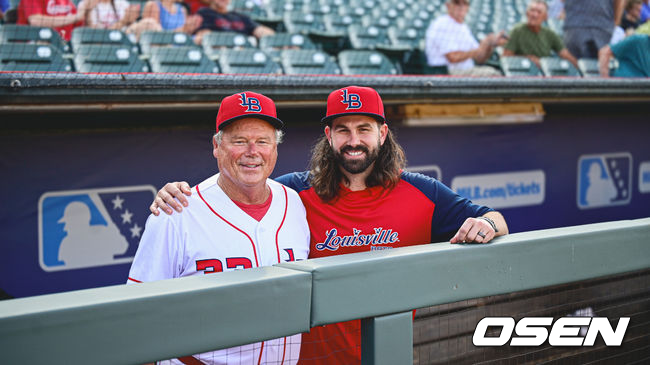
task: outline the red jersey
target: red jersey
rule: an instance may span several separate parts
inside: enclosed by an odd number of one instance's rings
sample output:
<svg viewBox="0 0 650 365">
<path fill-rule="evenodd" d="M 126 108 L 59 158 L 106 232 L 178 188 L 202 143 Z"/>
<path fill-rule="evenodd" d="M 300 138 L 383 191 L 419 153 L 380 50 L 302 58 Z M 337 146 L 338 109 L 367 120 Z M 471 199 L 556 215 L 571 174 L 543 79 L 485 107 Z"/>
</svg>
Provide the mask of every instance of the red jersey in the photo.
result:
<svg viewBox="0 0 650 365">
<path fill-rule="evenodd" d="M 29 25 L 28 18 L 32 15 L 41 14 L 39 15 L 56 16 L 63 16 L 71 14 L 76 14 L 77 10 L 73 2 L 69 0 L 21 0 L 17 8 L 18 15 L 17 24 Z M 70 40 L 72 31 L 75 26 L 81 25 L 81 23 L 76 24 L 72 24 L 61 27 L 54 28 L 66 42 Z"/>
<path fill-rule="evenodd" d="M 467 199 L 460 196 L 435 179 L 419 174 L 403 172 L 400 181 L 394 189 L 388 190 L 381 187 L 374 187 L 359 191 L 352 191 L 342 186 L 339 195 L 329 203 L 323 202 L 316 194 L 310 184 L 308 172 L 284 175 L 275 180 L 296 190 L 305 205 L 311 235 L 309 259 L 349 253 L 388 249 L 448 240 L 455 234 L 467 217 L 480 217 L 492 209 L 473 204 Z M 312 328 L 309 333 L 304 334 L 299 364 L 351 364 L 360 363 L 361 356 L 360 319 Z"/>
</svg>

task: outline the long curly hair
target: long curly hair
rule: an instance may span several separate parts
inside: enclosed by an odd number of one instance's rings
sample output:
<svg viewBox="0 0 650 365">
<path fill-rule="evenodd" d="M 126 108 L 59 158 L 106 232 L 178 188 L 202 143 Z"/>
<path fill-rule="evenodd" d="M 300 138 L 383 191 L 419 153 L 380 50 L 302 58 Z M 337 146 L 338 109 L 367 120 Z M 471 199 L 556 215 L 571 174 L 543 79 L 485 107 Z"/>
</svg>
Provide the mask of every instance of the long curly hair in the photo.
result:
<svg viewBox="0 0 650 365">
<path fill-rule="evenodd" d="M 349 183 L 348 179 L 341 171 L 341 167 L 326 136 L 317 141 L 312 150 L 312 157 L 310 161 L 310 169 L 311 185 L 314 189 L 317 195 L 325 202 L 329 202 L 338 196 L 341 182 Z M 399 181 L 401 172 L 406 165 L 406 158 L 403 150 L 394 137 L 389 128 L 385 141 L 379 148 L 378 155 L 371 172 L 365 180 L 366 187 L 381 186 L 387 189 L 391 189 L 395 187 Z"/>
</svg>

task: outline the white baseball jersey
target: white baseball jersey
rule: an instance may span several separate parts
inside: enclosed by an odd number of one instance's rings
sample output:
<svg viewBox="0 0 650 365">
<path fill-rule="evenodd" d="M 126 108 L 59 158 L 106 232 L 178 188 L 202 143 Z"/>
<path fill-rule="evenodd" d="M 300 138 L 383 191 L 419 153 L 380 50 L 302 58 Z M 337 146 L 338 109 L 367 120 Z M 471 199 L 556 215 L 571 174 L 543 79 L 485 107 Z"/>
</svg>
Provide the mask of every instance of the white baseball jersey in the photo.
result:
<svg viewBox="0 0 650 365">
<path fill-rule="evenodd" d="M 224 192 L 217 183 L 218 173 L 193 188 L 192 196 L 188 198 L 189 205 L 180 214 L 149 216 L 129 274 L 129 282 L 144 282 L 271 265 L 281 262 L 299 260 L 308 258 L 310 235 L 306 219 L 305 209 L 297 192 L 267 178 L 267 185 L 271 188 L 272 200 L 269 209 L 261 221 L 257 221 L 237 206 Z M 292 336 L 197 355 L 193 356 L 206 364 L 258 364 L 258 361 L 279 364 L 296 364 L 300 349 L 300 334 Z M 184 363 L 174 358 L 171 363 L 179 364 Z"/>
</svg>

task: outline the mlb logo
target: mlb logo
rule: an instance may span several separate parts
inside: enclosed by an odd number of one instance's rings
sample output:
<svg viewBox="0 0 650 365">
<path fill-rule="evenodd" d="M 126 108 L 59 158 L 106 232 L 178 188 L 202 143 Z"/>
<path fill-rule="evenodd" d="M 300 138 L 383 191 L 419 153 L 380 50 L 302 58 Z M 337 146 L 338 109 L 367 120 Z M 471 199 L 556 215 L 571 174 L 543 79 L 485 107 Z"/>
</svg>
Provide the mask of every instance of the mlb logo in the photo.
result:
<svg viewBox="0 0 650 365">
<path fill-rule="evenodd" d="M 632 156 L 628 153 L 614 153 L 612 154 L 586 155 L 579 158 L 578 165 L 578 195 L 577 204 L 580 209 L 585 209 L 628 204 L 631 199 L 631 191 Z"/>
<path fill-rule="evenodd" d="M 44 271 L 56 271 L 112 265 L 132 262 L 145 224 L 149 214 L 148 207 L 156 193 L 156 189 L 152 185 L 50 192 L 43 194 L 39 200 L 38 214 L 39 224 L 39 264 Z"/>
</svg>

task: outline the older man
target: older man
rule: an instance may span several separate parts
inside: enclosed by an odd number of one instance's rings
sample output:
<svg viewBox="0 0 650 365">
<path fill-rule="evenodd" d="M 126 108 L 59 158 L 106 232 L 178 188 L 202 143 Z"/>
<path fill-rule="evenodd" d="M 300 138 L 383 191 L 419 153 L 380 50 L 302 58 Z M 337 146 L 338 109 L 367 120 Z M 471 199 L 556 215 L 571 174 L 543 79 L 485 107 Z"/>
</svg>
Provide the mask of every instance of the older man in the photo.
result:
<svg viewBox="0 0 650 365">
<path fill-rule="evenodd" d="M 203 21 L 196 33 L 195 42 L 200 44 L 203 36 L 210 31 L 229 31 L 241 33 L 254 36 L 258 39 L 267 35 L 271 35 L 275 33 L 271 28 L 259 24 L 254 21 L 248 16 L 244 14 L 229 11 L 228 6 L 231 0 L 210 0 L 208 7 L 203 7 L 198 10 L 197 14 L 203 18 Z"/>
<path fill-rule="evenodd" d="M 274 102 L 266 96 L 252 92 L 243 92 L 223 99 L 217 117 L 216 134 L 213 138 L 213 150 L 220 172 L 192 188 L 191 205 L 184 213 L 172 216 L 150 216 L 147 223 L 129 274 L 128 283 L 135 283 L 265 266 L 307 258 L 309 249 L 309 233 L 304 205 L 296 192 L 268 178 L 275 166 L 277 157 L 277 146 L 282 136 L 282 122 L 277 118 Z M 198 360 L 210 364 L 243 364 L 280 363 L 283 359 L 288 363 L 296 364 L 300 347 L 300 334 L 289 337 L 196 355 L 192 358 L 180 358 L 181 363 L 194 363 Z"/>
<path fill-rule="evenodd" d="M 573 55 L 566 49 L 560 37 L 548 28 L 541 25 L 548 19 L 548 6 L 544 0 L 532 0 L 529 4 L 526 11 L 527 21 L 514 27 L 510 33 L 510 38 L 504 49 L 503 56 L 510 56 L 516 55 L 527 57 L 540 68 L 540 57 L 550 57 L 553 50 L 560 57 L 566 59 L 578 68 L 577 61 Z"/>
<path fill-rule="evenodd" d="M 425 49 L 428 65 L 436 67 L 447 66 L 450 75 L 473 76 L 501 76 L 500 72 L 491 66 L 476 66 L 476 63 L 481 64 L 488 60 L 496 46 L 505 44 L 504 32 L 489 34 L 479 43 L 472 34 L 470 28 L 463 22 L 469 9 L 469 0 L 448 0 L 446 3 L 448 14 L 443 15 L 434 20 L 426 31 L 425 42 Z"/>
<path fill-rule="evenodd" d="M 327 115 L 323 118 L 324 134 L 314 148 L 309 171 L 284 175 L 275 180 L 296 190 L 305 205 L 311 234 L 310 258 L 387 249 L 448 240 L 452 243 L 465 242 L 487 243 L 495 237 L 508 233 L 508 227 L 502 215 L 488 207 L 476 205 L 467 199 L 461 197 L 437 180 L 422 175 L 403 171 L 405 160 L 404 152 L 389 129 L 385 117 L 382 99 L 375 90 L 367 87 L 349 86 L 333 91 L 327 99 Z M 360 362 L 360 320 L 315 327 L 304 336 L 300 357 L 300 364 L 356 364 Z M 179 211 L 183 210 L 175 198 L 187 206 L 185 195 L 192 195 L 186 183 L 170 183 L 161 190 L 151 207 L 152 213 L 159 214 L 158 207 L 171 215 L 172 211 L 167 202 Z"/>
</svg>

